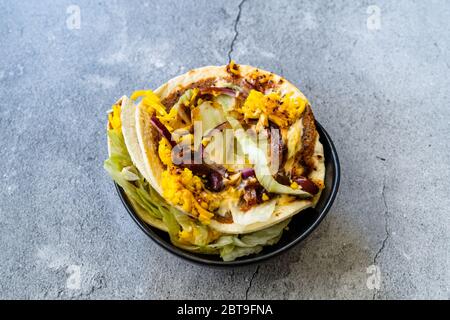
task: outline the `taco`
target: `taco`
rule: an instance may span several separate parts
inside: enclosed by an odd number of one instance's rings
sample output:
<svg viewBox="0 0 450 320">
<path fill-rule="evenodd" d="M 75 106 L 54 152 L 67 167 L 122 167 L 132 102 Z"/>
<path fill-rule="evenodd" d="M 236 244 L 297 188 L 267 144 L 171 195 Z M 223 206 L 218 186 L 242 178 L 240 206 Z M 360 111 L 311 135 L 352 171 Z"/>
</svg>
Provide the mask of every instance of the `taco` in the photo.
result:
<svg viewBox="0 0 450 320">
<path fill-rule="evenodd" d="M 210 66 L 192 70 L 185 74 L 172 79 L 155 90 L 135 91 L 130 98 L 125 96 L 115 103 L 108 116 L 108 135 L 109 159 L 105 161 L 105 167 L 112 177 L 124 190 L 139 217 L 150 225 L 168 232 L 174 245 L 195 252 L 221 255 L 224 260 L 233 260 L 241 256 L 260 252 L 264 246 L 275 244 L 281 237 L 292 216 L 316 204 L 324 187 L 325 166 L 323 150 L 310 104 L 300 90 L 280 76 L 251 66 L 238 65 L 231 61 L 227 66 Z"/>
</svg>

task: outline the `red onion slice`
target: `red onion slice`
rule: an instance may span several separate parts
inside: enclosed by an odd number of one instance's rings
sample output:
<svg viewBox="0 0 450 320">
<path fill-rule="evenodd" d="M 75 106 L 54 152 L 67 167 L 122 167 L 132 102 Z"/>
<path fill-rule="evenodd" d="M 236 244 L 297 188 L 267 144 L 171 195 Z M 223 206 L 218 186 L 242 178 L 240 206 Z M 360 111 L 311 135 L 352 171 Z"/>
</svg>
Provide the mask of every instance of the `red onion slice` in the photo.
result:
<svg viewBox="0 0 450 320">
<path fill-rule="evenodd" d="M 246 179 L 247 178 L 256 176 L 255 173 L 254 169 L 252 168 L 246 168 L 241 170 L 241 174 L 242 178 Z"/>
<path fill-rule="evenodd" d="M 303 190 L 313 195 L 317 194 L 319 192 L 319 188 L 310 180 L 304 177 L 297 177 L 299 178 L 295 178 L 294 180 L 302 189 Z"/>
<path fill-rule="evenodd" d="M 153 115 L 150 121 L 151 123 L 160 134 L 162 136 L 168 140 L 172 147 L 173 147 L 177 144 L 172 139 L 171 133 L 169 131 L 160 121 L 155 115 Z"/>
<path fill-rule="evenodd" d="M 212 171 L 208 178 L 208 186 L 210 189 L 210 190 L 218 192 L 219 191 L 223 189 L 224 185 L 223 180 L 223 176 L 219 173 L 216 171 Z"/>
</svg>

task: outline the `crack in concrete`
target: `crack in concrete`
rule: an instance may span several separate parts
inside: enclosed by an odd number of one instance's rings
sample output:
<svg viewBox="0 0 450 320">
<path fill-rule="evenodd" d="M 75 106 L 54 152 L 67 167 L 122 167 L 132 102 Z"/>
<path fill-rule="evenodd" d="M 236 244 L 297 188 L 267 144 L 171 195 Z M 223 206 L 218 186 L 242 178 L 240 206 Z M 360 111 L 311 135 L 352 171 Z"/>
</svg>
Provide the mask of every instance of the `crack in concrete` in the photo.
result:
<svg viewBox="0 0 450 320">
<path fill-rule="evenodd" d="M 436 41 L 434 41 L 434 45 L 437 49 L 438 51 L 438 55 L 439 53 L 438 57 L 442 55 L 442 51 L 440 47 Z M 450 64 L 447 62 L 445 62 L 446 65 L 449 70 L 450 68 Z"/>
<path fill-rule="evenodd" d="M 383 182 L 383 186 L 381 194 L 385 210 L 384 212 L 385 228 L 385 236 L 379 249 L 375 255 L 373 260 L 373 264 L 376 265 L 379 257 L 385 248 L 390 235 L 388 227 L 388 221 L 389 209 L 387 204 L 385 192 L 386 186 L 386 177 Z M 378 290 L 375 290 L 372 298 L 373 300 L 377 297 L 376 296 Z"/>
<path fill-rule="evenodd" d="M 245 300 L 248 300 L 248 294 L 250 289 L 251 289 L 253 282 L 254 279 L 258 273 L 260 268 L 260 266 L 257 266 L 250 280 L 249 286 L 247 288 L 245 294 Z"/>
<path fill-rule="evenodd" d="M 242 9 L 243 4 L 247 1 L 245 0 L 241 0 L 241 1 L 238 6 L 238 13 L 234 23 L 234 36 L 230 45 L 230 48 L 228 52 L 228 60 L 231 61 L 231 55 L 234 50 L 234 45 L 236 41 L 239 34 L 237 27 L 240 20 Z"/>
</svg>

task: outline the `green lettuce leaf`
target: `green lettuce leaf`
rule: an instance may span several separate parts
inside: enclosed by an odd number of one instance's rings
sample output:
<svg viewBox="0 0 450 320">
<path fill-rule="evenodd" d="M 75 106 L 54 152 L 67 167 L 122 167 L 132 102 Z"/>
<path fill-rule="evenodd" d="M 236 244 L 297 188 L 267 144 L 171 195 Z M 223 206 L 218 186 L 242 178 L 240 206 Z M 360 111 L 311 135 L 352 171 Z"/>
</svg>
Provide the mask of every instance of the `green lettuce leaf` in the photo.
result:
<svg viewBox="0 0 450 320">
<path fill-rule="evenodd" d="M 157 191 L 153 189 L 134 166 L 128 153 L 122 134 L 114 130 L 108 130 L 108 135 L 110 143 L 110 156 L 104 163 L 104 167 L 116 183 L 123 188 L 128 197 L 147 214 L 155 219 L 161 220 L 167 228 L 169 235 L 173 244 L 183 249 L 204 254 L 219 254 L 224 261 L 231 261 L 243 256 L 259 253 L 265 245 L 273 245 L 280 239 L 284 229 L 290 221 L 288 220 L 284 221 L 276 225 L 253 233 L 242 235 L 223 235 L 213 242 L 210 238 L 209 227 L 199 223 L 174 207 L 170 205 L 161 197 Z M 189 229 L 195 229 L 194 244 L 190 245 L 180 242 L 178 237 L 179 231 Z M 136 180 L 134 174 L 140 179 Z M 131 171 L 134 176 L 129 176 Z"/>
<path fill-rule="evenodd" d="M 310 193 L 306 192 L 301 189 L 294 189 L 288 186 L 283 185 L 276 181 L 272 175 L 268 164 L 268 160 L 264 152 L 250 136 L 243 129 L 238 120 L 230 116 L 226 118 L 235 131 L 235 135 L 244 152 L 249 158 L 254 167 L 256 177 L 259 182 L 268 192 L 280 194 L 289 194 L 304 198 L 309 198 L 313 196 Z"/>
<path fill-rule="evenodd" d="M 271 227 L 258 231 L 241 236 L 232 236 L 232 243 L 226 244 L 220 251 L 221 256 L 224 261 L 231 261 L 239 257 L 246 256 L 246 255 L 259 253 L 263 248 L 263 246 L 273 245 L 277 243 L 281 237 L 284 230 L 290 221 L 290 218 Z"/>
</svg>

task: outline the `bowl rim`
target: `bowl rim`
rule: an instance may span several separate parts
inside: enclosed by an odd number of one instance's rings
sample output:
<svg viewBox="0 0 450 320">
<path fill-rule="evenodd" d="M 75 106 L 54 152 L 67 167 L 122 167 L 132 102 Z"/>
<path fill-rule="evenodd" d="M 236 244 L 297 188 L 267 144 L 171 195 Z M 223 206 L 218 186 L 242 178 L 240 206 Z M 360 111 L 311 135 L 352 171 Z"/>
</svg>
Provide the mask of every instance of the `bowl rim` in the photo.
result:
<svg viewBox="0 0 450 320">
<path fill-rule="evenodd" d="M 173 254 L 183 259 L 196 264 L 211 266 L 222 267 L 242 266 L 259 263 L 274 257 L 283 253 L 295 246 L 309 236 L 318 226 L 328 213 L 337 195 L 340 183 L 340 164 L 337 152 L 333 142 L 327 132 L 317 120 L 315 122 L 318 129 L 322 144 L 326 143 L 330 150 L 332 167 L 334 165 L 334 176 L 330 194 L 328 198 L 324 199 L 325 203 L 316 220 L 302 233 L 292 241 L 273 251 L 262 254 L 250 255 L 239 260 L 230 261 L 210 260 L 200 255 L 179 248 L 163 239 L 154 231 L 155 227 L 150 226 L 139 218 L 135 212 L 123 189 L 118 184 L 114 182 L 117 191 L 122 202 L 130 216 L 145 234 L 160 246 Z"/>
</svg>

